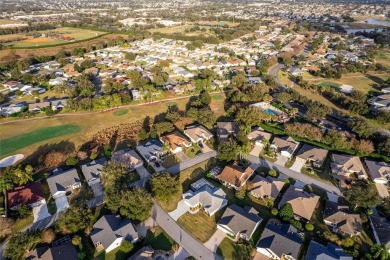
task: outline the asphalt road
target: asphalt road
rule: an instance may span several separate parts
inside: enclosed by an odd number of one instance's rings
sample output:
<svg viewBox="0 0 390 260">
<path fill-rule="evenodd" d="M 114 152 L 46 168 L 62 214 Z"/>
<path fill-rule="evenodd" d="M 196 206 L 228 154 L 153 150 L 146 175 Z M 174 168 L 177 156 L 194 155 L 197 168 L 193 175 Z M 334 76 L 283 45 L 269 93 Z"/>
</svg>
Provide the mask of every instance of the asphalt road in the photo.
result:
<svg viewBox="0 0 390 260">
<path fill-rule="evenodd" d="M 316 186 L 324 190 L 338 195 L 342 195 L 342 194 L 339 188 L 335 186 L 322 182 L 307 175 L 297 172 L 294 171 L 283 166 L 277 165 L 260 158 L 252 155 L 248 155 L 246 160 L 248 160 L 259 165 L 260 166 L 266 167 L 270 169 L 273 169 L 287 176 L 301 181 L 307 184 L 315 185 Z"/>
<path fill-rule="evenodd" d="M 278 77 L 278 71 L 283 68 L 284 68 L 284 65 L 280 63 L 279 63 L 275 65 L 269 69 L 268 73 L 269 75 L 274 77 L 275 80 L 278 85 L 283 86 Z"/>
<path fill-rule="evenodd" d="M 170 217 L 168 213 L 164 211 L 156 201 L 154 201 L 154 206 L 152 214 L 152 217 L 161 228 L 170 236 L 191 255 L 198 259 L 198 260 L 203 259 L 209 260 L 216 259 L 221 259 L 223 258 L 217 255 L 207 248 L 200 242 L 194 238 L 188 233 L 184 230 Z"/>
<path fill-rule="evenodd" d="M 186 169 L 202 162 L 216 156 L 217 154 L 217 152 L 216 151 L 212 151 L 200 155 L 191 159 L 183 161 L 182 163 L 178 164 L 164 170 L 165 171 L 174 174 L 178 173 Z"/>
</svg>

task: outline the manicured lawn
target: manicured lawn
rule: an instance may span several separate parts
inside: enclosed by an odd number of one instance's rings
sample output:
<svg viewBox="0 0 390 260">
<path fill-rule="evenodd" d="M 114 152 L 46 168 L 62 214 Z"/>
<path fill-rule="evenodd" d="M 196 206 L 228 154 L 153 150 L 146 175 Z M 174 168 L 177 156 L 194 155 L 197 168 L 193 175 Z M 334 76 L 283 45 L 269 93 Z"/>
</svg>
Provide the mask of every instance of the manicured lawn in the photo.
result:
<svg viewBox="0 0 390 260">
<path fill-rule="evenodd" d="M 183 191 L 187 191 L 192 183 L 204 176 L 205 176 L 205 171 L 206 167 L 209 162 L 210 161 L 205 161 L 201 163 L 187 169 L 181 172 L 180 171 L 179 178 L 181 186 L 181 187 L 180 191 L 176 194 L 172 194 L 172 195 L 169 199 L 165 200 L 157 199 L 160 206 L 164 208 L 167 212 L 171 212 L 177 208 L 177 204 L 182 198 Z"/>
<path fill-rule="evenodd" d="M 156 227 L 154 228 L 155 230 L 153 234 L 150 230 L 147 233 L 147 234 L 143 243 L 145 245 L 151 245 L 152 248 L 156 250 L 160 250 L 169 251 L 171 250 L 172 246 L 175 242 L 172 238 L 161 229 L 161 227 Z"/>
<path fill-rule="evenodd" d="M 178 224 L 184 228 L 188 232 L 193 236 L 200 241 L 204 243 L 213 235 L 217 228 L 216 225 L 217 218 L 217 214 L 211 217 L 210 217 L 202 211 L 197 212 L 199 213 L 193 214 L 187 212 L 178 219 Z M 220 217 L 223 210 L 218 212 Z"/>
<path fill-rule="evenodd" d="M 12 233 L 16 233 L 22 230 L 28 226 L 33 223 L 34 218 L 31 212 L 31 216 L 28 217 L 23 219 L 19 219 L 16 221 L 14 226 L 12 230 Z"/>
<path fill-rule="evenodd" d="M 199 153 L 201 153 L 200 147 L 196 144 L 193 144 L 191 147 L 187 148 L 186 147 L 185 153 L 189 158 L 193 158 Z"/>
<path fill-rule="evenodd" d="M 214 100 L 223 100 L 226 98 L 220 95 L 213 95 L 212 98 Z"/>
<path fill-rule="evenodd" d="M 379 52 L 375 58 L 378 63 L 380 63 L 388 68 L 390 68 L 390 49 L 382 49 L 377 51 Z"/>
<path fill-rule="evenodd" d="M 325 170 L 320 171 L 318 170 L 312 170 L 310 173 L 308 169 L 308 168 L 303 167 L 300 172 L 311 177 L 327 183 L 334 185 L 336 185 L 337 182 L 335 180 L 329 173 L 329 171 Z"/>
<path fill-rule="evenodd" d="M 338 89 L 340 86 L 340 84 L 333 82 L 328 81 L 324 81 L 322 82 L 317 85 L 324 87 L 332 87 Z"/>
<path fill-rule="evenodd" d="M 164 158 L 164 162 L 162 164 L 163 167 L 168 168 L 175 165 L 180 163 L 180 161 L 178 157 L 176 155 L 172 154 Z"/>
<path fill-rule="evenodd" d="M 116 116 L 120 116 L 125 115 L 129 113 L 129 110 L 127 109 L 121 109 L 123 110 L 118 110 L 114 112 L 115 117 Z"/>
<path fill-rule="evenodd" d="M 250 259 L 250 253 L 246 246 L 244 245 L 239 245 L 234 243 L 231 239 L 227 238 L 225 238 L 221 243 L 217 249 L 216 253 L 224 258 L 224 259 L 229 260 Z"/>
<path fill-rule="evenodd" d="M 82 129 L 77 125 L 64 125 L 62 126 L 44 127 L 31 132 L 9 138 L 4 139 L 0 141 L 0 149 L 2 154 L 9 154 L 14 152 L 20 149 L 35 143 L 47 140 L 53 138 L 78 132 Z"/>
</svg>

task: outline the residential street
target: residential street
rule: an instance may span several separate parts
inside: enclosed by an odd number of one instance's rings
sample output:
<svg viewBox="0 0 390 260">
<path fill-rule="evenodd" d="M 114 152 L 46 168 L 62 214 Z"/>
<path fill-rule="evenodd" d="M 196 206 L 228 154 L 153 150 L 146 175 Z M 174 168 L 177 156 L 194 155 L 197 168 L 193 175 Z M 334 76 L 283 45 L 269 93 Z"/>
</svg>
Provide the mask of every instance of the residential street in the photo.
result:
<svg viewBox="0 0 390 260">
<path fill-rule="evenodd" d="M 211 152 L 205 153 L 191 159 L 185 161 L 179 164 L 173 166 L 164 170 L 165 171 L 174 174 L 178 173 L 186 169 L 202 162 L 216 156 L 217 154 L 216 150 Z"/>
<path fill-rule="evenodd" d="M 332 185 L 325 183 L 306 175 L 281 166 L 275 164 L 267 161 L 258 157 L 256 157 L 252 155 L 248 155 L 246 159 L 261 166 L 276 170 L 281 173 L 287 176 L 301 181 L 307 184 L 312 184 L 326 191 L 331 192 L 338 195 L 342 195 L 340 189 Z"/>
<path fill-rule="evenodd" d="M 279 63 L 275 65 L 269 69 L 268 74 L 269 75 L 274 77 L 275 78 L 275 82 L 279 85 L 283 85 L 282 84 L 279 79 L 278 76 L 278 71 L 283 68 L 284 68 L 284 65 L 280 63 Z"/>
<path fill-rule="evenodd" d="M 214 259 L 223 259 L 211 251 L 207 248 L 201 243 L 184 230 L 170 217 L 168 213 L 164 211 L 156 201 L 154 201 L 154 206 L 152 214 L 153 218 L 161 228 L 163 228 L 165 232 L 169 235 L 191 255 L 198 259 L 205 259 L 209 260 Z"/>
</svg>

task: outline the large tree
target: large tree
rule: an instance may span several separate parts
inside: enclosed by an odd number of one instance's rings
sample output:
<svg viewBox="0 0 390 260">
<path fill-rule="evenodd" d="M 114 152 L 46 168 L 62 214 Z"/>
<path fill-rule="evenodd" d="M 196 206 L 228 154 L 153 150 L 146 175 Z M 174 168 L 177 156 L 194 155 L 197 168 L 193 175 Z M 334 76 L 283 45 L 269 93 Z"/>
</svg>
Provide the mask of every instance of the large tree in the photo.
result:
<svg viewBox="0 0 390 260">
<path fill-rule="evenodd" d="M 91 211 L 89 209 L 79 208 L 75 206 L 72 206 L 64 211 L 58 219 L 55 227 L 57 232 L 59 232 L 63 234 L 70 234 L 75 233 L 86 228 L 90 223 L 93 218 Z"/>
<path fill-rule="evenodd" d="M 228 162 L 232 161 L 237 159 L 237 155 L 239 151 L 239 147 L 235 141 L 233 140 L 229 140 L 229 141 L 221 143 L 218 147 L 218 151 L 217 158 L 220 160 Z"/>
<path fill-rule="evenodd" d="M 127 167 L 124 165 L 114 161 L 108 161 L 103 167 L 101 176 L 103 182 L 105 186 L 115 186 L 117 181 L 118 180 L 123 178 L 127 175 L 128 171 Z"/>
<path fill-rule="evenodd" d="M 177 193 L 179 190 L 180 183 L 179 182 L 178 176 L 175 176 L 168 173 L 158 173 L 160 174 L 155 174 L 151 177 L 150 181 L 151 189 L 153 196 L 164 199 L 166 199 L 172 195 Z"/>
<path fill-rule="evenodd" d="M 38 231 L 27 231 L 25 232 L 20 232 L 13 235 L 8 242 L 6 250 L 4 255 L 7 259 L 16 260 L 24 259 L 26 252 L 32 248 L 41 241 L 41 233 Z"/>
<path fill-rule="evenodd" d="M 150 194 L 144 190 L 139 188 L 135 188 L 134 190 L 129 190 L 121 192 L 121 198 L 119 211 L 121 215 L 133 220 L 139 221 L 143 221 L 149 218 L 153 205 L 152 198 Z"/>
<path fill-rule="evenodd" d="M 343 194 L 345 198 L 350 204 L 356 206 L 354 207 L 358 207 L 369 208 L 378 205 L 380 202 L 380 198 L 376 189 L 373 185 L 368 183 L 365 181 L 356 181 L 358 182 L 351 184 L 351 188 L 343 190 Z"/>
</svg>

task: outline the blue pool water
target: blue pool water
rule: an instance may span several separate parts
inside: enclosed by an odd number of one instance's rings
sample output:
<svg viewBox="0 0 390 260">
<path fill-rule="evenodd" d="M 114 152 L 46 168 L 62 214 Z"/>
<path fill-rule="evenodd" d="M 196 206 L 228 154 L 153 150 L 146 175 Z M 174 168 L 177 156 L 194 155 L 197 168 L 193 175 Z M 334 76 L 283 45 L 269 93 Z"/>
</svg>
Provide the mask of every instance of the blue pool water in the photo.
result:
<svg viewBox="0 0 390 260">
<path fill-rule="evenodd" d="M 277 116 L 278 114 L 279 113 L 269 108 L 265 108 L 264 111 L 264 112 L 268 114 Z"/>
</svg>

